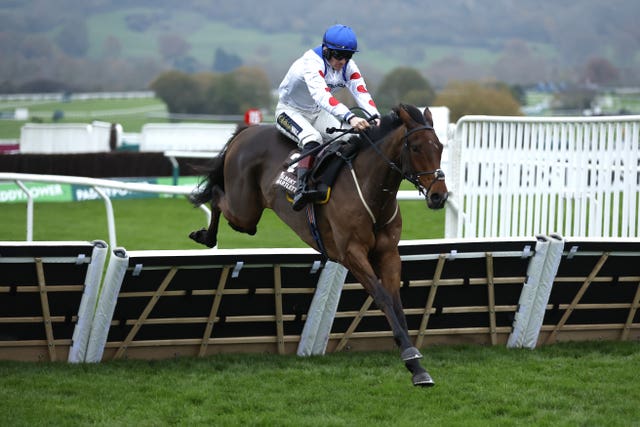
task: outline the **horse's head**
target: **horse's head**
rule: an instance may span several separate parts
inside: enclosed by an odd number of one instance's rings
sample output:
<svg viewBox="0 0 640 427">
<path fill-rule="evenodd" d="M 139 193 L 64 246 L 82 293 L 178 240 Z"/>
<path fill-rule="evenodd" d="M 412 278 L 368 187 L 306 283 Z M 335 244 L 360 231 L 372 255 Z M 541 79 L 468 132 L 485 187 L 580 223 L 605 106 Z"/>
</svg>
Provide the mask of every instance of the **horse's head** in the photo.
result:
<svg viewBox="0 0 640 427">
<path fill-rule="evenodd" d="M 412 182 L 425 197 L 428 207 L 432 209 L 439 209 L 443 207 L 448 197 L 448 193 L 444 173 L 440 167 L 443 145 L 439 140 L 434 129 L 432 115 L 428 108 L 425 108 L 423 115 L 416 107 L 401 104 L 393 110 L 406 128 L 403 137 L 402 160 L 402 167 L 405 178 Z"/>
</svg>

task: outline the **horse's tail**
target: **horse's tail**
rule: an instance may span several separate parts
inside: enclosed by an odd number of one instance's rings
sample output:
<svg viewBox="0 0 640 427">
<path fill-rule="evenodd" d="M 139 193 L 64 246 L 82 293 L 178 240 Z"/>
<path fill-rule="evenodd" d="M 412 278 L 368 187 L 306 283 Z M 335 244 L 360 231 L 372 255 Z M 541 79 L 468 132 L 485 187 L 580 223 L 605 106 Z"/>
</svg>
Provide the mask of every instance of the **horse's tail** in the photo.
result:
<svg viewBox="0 0 640 427">
<path fill-rule="evenodd" d="M 240 125 L 233 135 L 225 145 L 219 155 L 212 159 L 206 166 L 200 167 L 196 167 L 196 171 L 205 176 L 199 183 L 197 187 L 189 196 L 190 202 L 196 207 L 213 200 L 213 191 L 214 187 L 218 187 L 224 192 L 224 164 L 226 155 L 228 148 L 238 134 L 248 126 Z"/>
<path fill-rule="evenodd" d="M 213 197 L 213 188 L 217 186 L 224 190 L 224 161 L 226 154 L 226 145 L 222 152 L 216 157 L 206 166 L 202 168 L 205 176 L 201 180 L 196 188 L 189 196 L 190 202 L 196 207 L 209 202 Z"/>
</svg>

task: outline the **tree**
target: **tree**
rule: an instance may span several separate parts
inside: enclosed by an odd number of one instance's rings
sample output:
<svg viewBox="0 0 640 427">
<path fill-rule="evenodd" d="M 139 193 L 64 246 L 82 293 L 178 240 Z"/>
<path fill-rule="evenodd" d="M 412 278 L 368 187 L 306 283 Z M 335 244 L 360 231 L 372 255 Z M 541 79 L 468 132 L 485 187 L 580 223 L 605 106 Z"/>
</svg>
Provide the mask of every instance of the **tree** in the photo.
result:
<svg viewBox="0 0 640 427">
<path fill-rule="evenodd" d="M 195 73 L 200 67 L 198 61 L 192 56 L 183 56 L 174 58 L 172 66 L 176 69 L 186 73 Z"/>
<path fill-rule="evenodd" d="M 271 88 L 269 80 L 264 70 L 258 68 L 248 67 L 240 67 L 232 73 L 220 74 L 212 83 L 207 92 L 207 112 L 211 114 L 241 114 L 250 108 L 266 108 L 270 107 L 272 102 L 271 95 Z"/>
<path fill-rule="evenodd" d="M 23 40 L 20 44 L 20 51 L 23 57 L 27 59 L 39 59 L 39 58 L 48 60 L 54 57 L 54 47 L 48 39 L 40 35 L 30 35 Z"/>
<path fill-rule="evenodd" d="M 585 82 L 599 85 L 604 84 L 612 83 L 618 80 L 619 76 L 619 72 L 606 58 L 599 57 L 592 58 L 586 63 L 584 73 L 584 80 Z"/>
<path fill-rule="evenodd" d="M 237 89 L 236 96 L 239 101 L 240 113 L 252 108 L 270 108 L 273 101 L 270 81 L 266 73 L 263 69 L 255 67 L 240 67 L 234 71 L 233 75 L 237 83 Z"/>
<path fill-rule="evenodd" d="M 173 34 L 163 34 L 158 37 L 158 42 L 159 50 L 163 59 L 170 62 L 178 58 L 186 56 L 191 47 L 187 41 L 179 35 Z"/>
<path fill-rule="evenodd" d="M 239 106 L 237 92 L 237 85 L 233 75 L 229 73 L 217 75 L 217 77 L 208 88 L 206 95 L 206 112 L 213 114 L 240 114 L 241 111 Z"/>
<path fill-rule="evenodd" d="M 228 72 L 234 70 L 242 65 L 242 59 L 238 55 L 227 53 L 223 48 L 216 48 L 213 64 L 213 71 L 222 72 Z"/>
<path fill-rule="evenodd" d="M 115 36 L 109 35 L 103 42 L 102 48 L 103 54 L 106 58 L 111 58 L 109 59 L 117 58 L 121 55 L 122 51 L 122 44 L 120 40 Z"/>
<path fill-rule="evenodd" d="M 249 67 L 242 67 L 231 73 L 200 73 L 191 75 L 178 71 L 171 71 L 160 74 L 152 83 L 150 87 L 167 105 L 169 112 L 174 113 L 205 114 L 243 114 L 248 108 L 269 108 L 272 102 L 270 85 L 267 75 L 262 69 Z"/>
<path fill-rule="evenodd" d="M 195 113 L 204 111 L 205 101 L 201 84 L 195 79 L 187 74 L 177 71 L 169 71 L 161 74 L 151 83 L 150 87 L 156 94 L 161 99 L 166 103 L 169 112 L 174 113 Z"/>
<path fill-rule="evenodd" d="M 387 110 L 401 102 L 410 103 L 419 106 L 429 106 L 435 97 L 435 93 L 430 84 L 418 71 L 412 68 L 404 67 L 399 67 L 388 73 L 383 79 L 375 95 L 375 99 L 378 105 L 381 110 Z"/>
<path fill-rule="evenodd" d="M 438 105 L 447 106 L 450 110 L 450 120 L 454 122 L 464 115 L 478 114 L 485 115 L 504 115 L 509 116 L 518 115 L 522 115 L 519 104 L 510 91 L 506 86 L 485 85 L 475 82 L 451 82 L 438 95 L 434 101 L 434 105 Z"/>
<path fill-rule="evenodd" d="M 49 93 L 69 91 L 73 89 L 65 83 L 60 81 L 44 78 L 38 78 L 36 79 L 27 81 L 19 86 L 18 91 L 25 93 Z"/>
<path fill-rule="evenodd" d="M 577 87 L 571 87 L 561 92 L 555 94 L 553 100 L 553 105 L 555 109 L 574 110 L 583 110 L 591 108 L 596 94 L 595 90 L 579 86 Z"/>
<path fill-rule="evenodd" d="M 89 39 L 87 26 L 84 20 L 73 20 L 66 24 L 62 28 L 55 38 L 55 41 L 62 50 L 69 55 L 75 57 L 84 57 L 89 48 Z"/>
</svg>

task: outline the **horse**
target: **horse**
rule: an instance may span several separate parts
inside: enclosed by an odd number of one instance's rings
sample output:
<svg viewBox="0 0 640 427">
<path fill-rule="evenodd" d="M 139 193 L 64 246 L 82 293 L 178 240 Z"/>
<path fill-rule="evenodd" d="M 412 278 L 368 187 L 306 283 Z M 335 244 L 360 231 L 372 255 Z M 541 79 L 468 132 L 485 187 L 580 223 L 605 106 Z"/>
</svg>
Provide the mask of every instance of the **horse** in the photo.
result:
<svg viewBox="0 0 640 427">
<path fill-rule="evenodd" d="M 254 235 L 264 209 L 270 208 L 309 246 L 324 253 L 327 258 L 344 265 L 362 285 L 386 317 L 406 368 L 411 372 L 413 385 L 432 386 L 435 382 L 420 363 L 422 353 L 411 343 L 399 291 L 401 284 L 401 261 L 398 248 L 402 227 L 402 220 L 396 194 L 403 179 L 410 181 L 424 195 L 427 207 L 438 210 L 444 206 L 448 193 L 440 163 L 443 147 L 434 130 L 431 112 L 426 108 L 423 113 L 415 106 L 400 104 L 380 118 L 380 124 L 350 137 L 362 147 L 353 160 L 339 170 L 326 203 L 307 206 L 307 211 L 294 211 L 286 191 L 275 183 L 279 174 L 289 166 L 289 155 L 296 150 L 295 144 L 272 125 L 266 124 L 239 128 L 222 150 L 203 171 L 204 177 L 189 199 L 196 206 L 211 202 L 210 227 L 191 232 L 190 239 L 209 247 L 216 246 L 219 220 L 222 213 L 234 230 Z M 317 218 L 317 233 L 313 233 L 308 220 L 311 206 Z"/>
</svg>

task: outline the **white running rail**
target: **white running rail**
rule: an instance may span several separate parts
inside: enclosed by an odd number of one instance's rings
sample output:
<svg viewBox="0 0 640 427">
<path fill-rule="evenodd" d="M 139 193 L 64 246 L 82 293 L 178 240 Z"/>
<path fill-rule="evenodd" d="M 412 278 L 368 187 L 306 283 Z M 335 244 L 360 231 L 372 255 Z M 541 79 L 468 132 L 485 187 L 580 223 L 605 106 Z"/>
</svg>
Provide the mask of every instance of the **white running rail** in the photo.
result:
<svg viewBox="0 0 640 427">
<path fill-rule="evenodd" d="M 117 247 L 116 230 L 115 219 L 111 200 L 103 189 L 108 188 L 127 190 L 134 192 L 181 195 L 189 195 L 194 189 L 181 186 L 150 184 L 146 183 L 123 182 L 114 180 L 82 177 L 50 175 L 27 174 L 13 173 L 4 173 L 0 172 L 0 181 L 13 181 L 20 187 L 27 197 L 27 232 L 26 241 L 33 241 L 33 209 L 34 199 L 27 187 L 23 184 L 26 182 L 40 182 L 83 185 L 93 188 L 96 192 L 104 201 L 106 210 L 108 227 L 109 241 L 109 245 L 113 248 Z M 204 211 L 207 216 L 207 224 L 210 220 L 210 211 L 206 206 L 202 205 L 199 207 Z"/>
</svg>

